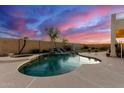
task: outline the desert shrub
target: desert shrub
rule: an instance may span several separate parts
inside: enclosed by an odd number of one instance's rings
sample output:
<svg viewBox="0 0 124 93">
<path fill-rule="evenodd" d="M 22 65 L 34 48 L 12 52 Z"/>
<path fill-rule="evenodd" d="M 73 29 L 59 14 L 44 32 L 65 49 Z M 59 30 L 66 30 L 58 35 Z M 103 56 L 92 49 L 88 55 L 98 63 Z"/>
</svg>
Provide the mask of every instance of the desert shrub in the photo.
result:
<svg viewBox="0 0 124 93">
<path fill-rule="evenodd" d="M 91 47 L 92 50 L 97 49 L 95 47 Z"/>
<path fill-rule="evenodd" d="M 48 53 L 50 51 L 48 50 L 42 50 L 42 53 Z"/>
<path fill-rule="evenodd" d="M 96 50 L 95 48 L 95 52 L 98 52 L 97 48 Z"/>
<path fill-rule="evenodd" d="M 67 51 L 72 51 L 72 47 L 70 46 L 64 46 L 64 49 Z"/>
<path fill-rule="evenodd" d="M 105 51 L 109 49 L 105 47 L 101 47 L 102 48 L 98 48 L 100 49 L 98 50 Z"/>
<path fill-rule="evenodd" d="M 85 45 L 83 48 L 86 49 L 90 48 L 89 47 Z"/>
<path fill-rule="evenodd" d="M 5 53 L 4 54 L 0 54 L 0 57 L 4 57 L 9 55 Z"/>
<path fill-rule="evenodd" d="M 88 52 L 91 52 L 91 49 L 89 47 Z"/>
<path fill-rule="evenodd" d="M 36 53 L 40 53 L 40 50 L 38 49 L 35 49 L 31 50 L 31 53 L 36 54 Z"/>
</svg>

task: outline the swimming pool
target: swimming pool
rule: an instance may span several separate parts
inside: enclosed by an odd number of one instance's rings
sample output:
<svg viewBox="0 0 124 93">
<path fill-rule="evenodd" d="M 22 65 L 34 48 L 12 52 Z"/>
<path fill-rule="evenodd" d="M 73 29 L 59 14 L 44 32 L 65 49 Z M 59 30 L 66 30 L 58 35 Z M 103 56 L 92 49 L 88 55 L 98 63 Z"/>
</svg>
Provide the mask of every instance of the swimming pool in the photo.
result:
<svg viewBox="0 0 124 93">
<path fill-rule="evenodd" d="M 92 58 L 83 57 L 78 55 L 70 54 L 54 54 L 52 55 L 43 55 L 41 56 L 37 59 L 31 62 L 24 64 L 18 69 L 19 71 L 20 72 L 26 75 L 33 76 L 44 77 L 49 76 L 53 76 L 62 74 L 70 72 L 76 69 L 77 68 L 78 68 L 83 64 L 96 64 L 100 63 L 100 60 Z"/>
</svg>

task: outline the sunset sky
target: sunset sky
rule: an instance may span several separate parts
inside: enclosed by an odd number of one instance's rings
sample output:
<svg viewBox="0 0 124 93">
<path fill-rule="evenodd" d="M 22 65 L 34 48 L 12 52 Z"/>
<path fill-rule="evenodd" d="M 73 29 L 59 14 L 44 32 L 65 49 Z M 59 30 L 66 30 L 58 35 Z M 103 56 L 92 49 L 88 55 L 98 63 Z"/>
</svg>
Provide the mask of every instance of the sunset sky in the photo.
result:
<svg viewBox="0 0 124 93">
<path fill-rule="evenodd" d="M 1 4 L 0 9 L 0 37 L 5 38 L 20 38 L 26 36 L 30 38 L 30 39 L 43 40 L 48 40 L 48 38 L 44 30 L 47 27 L 56 27 L 61 31 L 61 35 L 65 38 L 70 42 L 75 43 L 109 43 L 110 41 L 110 36 L 111 28 L 110 30 L 111 20 L 111 14 L 114 13 L 124 12 L 124 6 L 90 6 L 83 5 L 81 6 L 78 5 L 70 6 L 71 5 L 65 6 L 60 5 L 56 6 L 48 6 L 44 5 L 38 6 L 39 5 L 33 6 L 2 6 Z"/>
</svg>

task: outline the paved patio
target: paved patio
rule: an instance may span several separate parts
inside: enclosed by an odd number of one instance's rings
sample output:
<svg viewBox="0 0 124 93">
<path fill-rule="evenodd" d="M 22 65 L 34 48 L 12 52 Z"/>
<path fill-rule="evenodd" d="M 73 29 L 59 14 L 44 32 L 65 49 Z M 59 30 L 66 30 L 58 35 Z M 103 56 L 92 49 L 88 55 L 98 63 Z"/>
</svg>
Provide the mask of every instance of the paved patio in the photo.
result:
<svg viewBox="0 0 124 93">
<path fill-rule="evenodd" d="M 97 55 L 93 53 L 80 53 L 83 55 L 89 56 L 96 57 L 102 60 L 103 61 L 99 64 L 95 64 L 83 65 L 79 68 L 69 73 L 57 76 L 49 77 L 33 77 L 24 75 L 18 72 L 17 68 L 22 64 L 27 61 L 34 57 L 29 57 L 22 60 L 15 61 L 11 60 L 8 60 L 11 62 L 2 62 L 0 61 L 0 87 L 19 87 L 24 88 L 26 87 L 33 88 L 54 87 L 67 88 L 71 87 L 88 88 L 92 87 L 90 88 L 111 87 L 124 87 L 124 59 L 107 57 L 105 56 L 105 52 L 99 52 L 101 53 L 97 53 Z M 0 58 L 1 61 L 2 58 Z"/>
</svg>

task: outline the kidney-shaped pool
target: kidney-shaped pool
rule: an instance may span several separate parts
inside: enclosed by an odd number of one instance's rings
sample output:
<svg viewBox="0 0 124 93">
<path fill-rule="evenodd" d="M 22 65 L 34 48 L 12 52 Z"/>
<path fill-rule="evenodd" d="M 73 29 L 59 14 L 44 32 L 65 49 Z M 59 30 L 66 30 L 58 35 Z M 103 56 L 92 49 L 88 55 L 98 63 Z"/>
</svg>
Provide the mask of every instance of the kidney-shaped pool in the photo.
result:
<svg viewBox="0 0 124 93">
<path fill-rule="evenodd" d="M 41 77 L 52 76 L 58 75 L 70 72 L 79 67 L 83 64 L 96 64 L 100 63 L 100 60 L 94 58 L 90 58 L 77 55 L 71 54 L 56 54 L 52 55 L 43 55 L 38 58 L 38 59 L 31 61 L 33 62 L 26 63 L 19 67 L 18 71 L 19 69 L 19 73 L 20 72 L 26 75 L 33 76 L 37 76 Z"/>
</svg>

